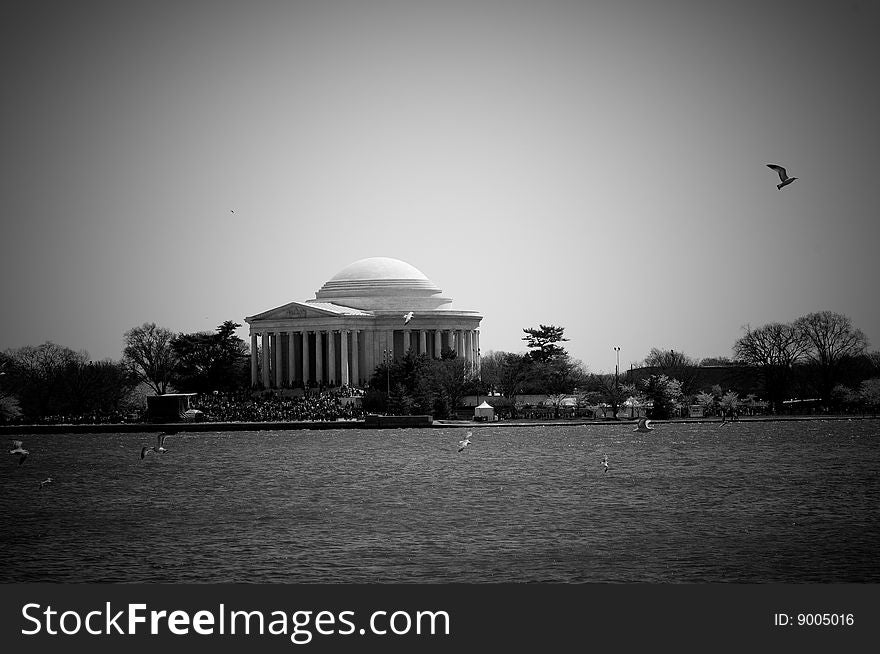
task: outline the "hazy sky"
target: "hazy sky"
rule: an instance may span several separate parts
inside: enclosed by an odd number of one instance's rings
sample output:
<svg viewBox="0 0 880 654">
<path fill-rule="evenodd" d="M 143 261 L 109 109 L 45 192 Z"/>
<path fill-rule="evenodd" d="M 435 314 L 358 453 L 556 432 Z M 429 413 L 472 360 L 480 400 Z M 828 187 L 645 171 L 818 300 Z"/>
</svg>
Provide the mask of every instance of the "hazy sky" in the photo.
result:
<svg viewBox="0 0 880 654">
<path fill-rule="evenodd" d="M 880 242 L 879 14 L 877 3 L 838 1 L 450 1 L 46 1 L 5 2 L 0 10 L 0 211 L 2 226 L 0 349 L 52 341 L 98 358 L 119 358 L 125 330 L 148 321 L 182 332 L 205 330 L 295 300 L 308 300 L 336 272 L 361 257 L 401 258 L 427 274 L 459 308 L 482 312 L 481 350 L 525 351 L 521 329 L 542 323 L 565 326 L 569 351 L 595 371 L 613 370 L 617 344 L 622 368 L 645 357 L 651 347 L 674 348 L 695 357 L 728 356 L 744 325 L 793 320 L 814 310 L 847 313 L 879 349 L 878 246 Z M 779 192 L 767 163 L 783 164 L 799 180 Z"/>
</svg>

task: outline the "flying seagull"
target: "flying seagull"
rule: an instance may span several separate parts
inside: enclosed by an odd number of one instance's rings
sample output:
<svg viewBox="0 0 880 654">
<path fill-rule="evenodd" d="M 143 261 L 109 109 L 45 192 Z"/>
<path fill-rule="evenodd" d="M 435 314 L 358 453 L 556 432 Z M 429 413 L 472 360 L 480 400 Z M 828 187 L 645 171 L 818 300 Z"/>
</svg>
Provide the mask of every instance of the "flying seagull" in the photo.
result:
<svg viewBox="0 0 880 654">
<path fill-rule="evenodd" d="M 412 311 L 411 311 L 403 315 L 404 319 L 404 324 L 408 324 L 412 319 L 414 315 Z"/>
<path fill-rule="evenodd" d="M 607 454 L 605 454 L 602 459 L 601 464 L 604 468 L 604 472 L 607 472 L 609 466 Z"/>
<path fill-rule="evenodd" d="M 655 429 L 649 426 L 651 421 L 644 417 L 639 419 L 638 425 L 634 432 L 647 432 L 652 431 Z"/>
<path fill-rule="evenodd" d="M 53 482 L 53 479 L 50 477 L 43 481 L 39 482 L 39 487 L 41 490 L 44 486 Z"/>
<path fill-rule="evenodd" d="M 176 434 L 176 432 L 163 432 L 157 436 L 157 445 L 150 447 L 146 446 L 142 447 L 140 458 L 143 459 L 148 452 L 154 452 L 158 454 L 164 453 L 167 451 L 164 447 L 164 442 L 167 436 Z"/>
<path fill-rule="evenodd" d="M 469 446 L 471 442 L 470 437 L 472 436 L 472 432 L 468 431 L 464 440 L 459 441 L 459 445 L 458 452 L 462 452 L 465 448 Z"/>
<path fill-rule="evenodd" d="M 29 453 L 27 450 L 23 449 L 22 445 L 22 441 L 18 440 L 13 440 L 13 449 L 8 452 L 11 454 L 20 456 L 18 465 L 23 464 Z"/>
<path fill-rule="evenodd" d="M 781 183 L 776 186 L 780 190 L 785 186 L 791 183 L 799 178 L 794 177 L 789 177 L 784 167 L 774 164 L 766 164 L 769 168 L 777 172 L 780 178 Z"/>
</svg>

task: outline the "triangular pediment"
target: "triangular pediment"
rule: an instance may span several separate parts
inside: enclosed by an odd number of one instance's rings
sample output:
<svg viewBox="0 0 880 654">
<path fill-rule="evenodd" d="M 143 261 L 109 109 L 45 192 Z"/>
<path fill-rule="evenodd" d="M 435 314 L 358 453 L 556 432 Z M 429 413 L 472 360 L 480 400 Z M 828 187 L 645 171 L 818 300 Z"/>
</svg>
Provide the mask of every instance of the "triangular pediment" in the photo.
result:
<svg viewBox="0 0 880 654">
<path fill-rule="evenodd" d="M 331 316 L 339 316 L 341 312 L 334 311 L 313 306 L 302 302 L 295 301 L 246 318 L 247 322 L 270 320 L 305 319 L 312 318 L 319 318 Z"/>
</svg>

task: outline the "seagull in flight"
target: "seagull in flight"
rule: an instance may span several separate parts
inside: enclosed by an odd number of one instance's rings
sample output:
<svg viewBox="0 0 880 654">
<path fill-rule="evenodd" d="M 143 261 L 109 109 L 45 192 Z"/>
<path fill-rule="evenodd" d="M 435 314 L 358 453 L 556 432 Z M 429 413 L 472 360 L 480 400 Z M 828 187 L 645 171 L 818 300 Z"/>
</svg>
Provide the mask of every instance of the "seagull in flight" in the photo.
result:
<svg viewBox="0 0 880 654">
<path fill-rule="evenodd" d="M 18 440 L 13 440 L 13 449 L 8 452 L 11 454 L 20 456 L 18 464 L 19 465 L 23 464 L 29 453 L 30 452 L 22 448 L 22 441 Z"/>
<path fill-rule="evenodd" d="M 168 450 L 164 447 L 164 444 L 166 437 L 177 433 L 176 431 L 174 432 L 163 432 L 157 436 L 157 445 L 150 447 L 146 446 L 142 447 L 140 458 L 143 459 L 148 452 L 154 452 L 158 454 L 164 453 Z"/>
<path fill-rule="evenodd" d="M 50 477 L 43 481 L 39 482 L 39 487 L 41 490 L 44 486 L 53 482 L 53 479 Z"/>
<path fill-rule="evenodd" d="M 654 427 L 649 426 L 651 422 L 649 419 L 643 417 L 639 419 L 638 425 L 634 431 L 637 432 L 646 432 L 653 431 Z"/>
<path fill-rule="evenodd" d="M 780 178 L 781 183 L 776 186 L 780 190 L 785 186 L 791 183 L 799 178 L 794 177 L 789 177 L 784 167 L 774 164 L 766 164 L 769 168 L 777 172 Z"/>
<path fill-rule="evenodd" d="M 472 432 L 468 431 L 464 439 L 459 441 L 459 445 L 458 452 L 462 452 L 465 448 L 469 446 L 471 442 L 470 437 L 472 436 Z"/>
<path fill-rule="evenodd" d="M 604 466 L 604 471 L 602 472 L 607 472 L 609 466 L 607 454 L 604 454 L 600 465 Z"/>
<path fill-rule="evenodd" d="M 408 324 L 412 319 L 414 315 L 412 311 L 411 311 L 403 315 L 404 319 L 404 324 Z"/>
</svg>

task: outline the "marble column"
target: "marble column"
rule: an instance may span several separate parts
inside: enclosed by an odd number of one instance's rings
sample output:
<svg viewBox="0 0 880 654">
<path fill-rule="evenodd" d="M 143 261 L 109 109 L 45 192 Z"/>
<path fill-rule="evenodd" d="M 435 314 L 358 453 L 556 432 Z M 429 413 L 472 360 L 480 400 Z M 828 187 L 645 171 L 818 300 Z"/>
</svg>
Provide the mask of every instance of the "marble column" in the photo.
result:
<svg viewBox="0 0 880 654">
<path fill-rule="evenodd" d="M 256 332 L 251 332 L 251 385 L 253 386 L 257 384 L 258 372 L 257 345 L 257 336 Z"/>
<path fill-rule="evenodd" d="M 295 352 L 294 331 L 287 331 L 288 340 L 288 369 L 286 378 L 286 382 L 292 387 L 295 380 Z"/>
<path fill-rule="evenodd" d="M 315 330 L 315 357 L 316 383 L 320 385 L 324 381 L 323 366 L 323 334 L 322 330 Z"/>
<path fill-rule="evenodd" d="M 335 385 L 338 380 L 336 378 L 336 368 L 335 361 L 336 363 L 335 344 L 335 330 L 328 330 L 327 334 L 328 338 L 328 358 L 327 365 L 328 369 L 327 374 L 327 378 L 330 385 Z"/>
<path fill-rule="evenodd" d="M 475 330 L 476 346 L 476 371 L 478 378 L 480 378 L 481 372 L 481 362 L 480 339 L 479 341 L 480 334 L 479 330 Z"/>
<path fill-rule="evenodd" d="M 437 329 L 434 333 L 434 338 L 435 358 L 439 359 L 441 356 L 442 348 L 442 344 L 441 342 L 442 338 L 441 334 L 441 330 Z"/>
<path fill-rule="evenodd" d="M 427 350 L 427 332 L 423 329 L 419 329 L 419 354 L 425 354 Z"/>
<path fill-rule="evenodd" d="M 341 356 L 341 385 L 350 386 L 349 371 L 349 349 L 348 344 L 349 330 L 340 330 L 341 340 L 340 344 Z"/>
<path fill-rule="evenodd" d="M 265 331 L 261 333 L 262 347 L 262 384 L 265 390 L 270 387 L 269 380 L 269 333 Z"/>
<path fill-rule="evenodd" d="M 386 332 L 386 347 L 390 352 L 391 360 L 395 359 L 394 358 L 394 330 L 390 330 Z"/>
<path fill-rule="evenodd" d="M 457 330 L 456 335 L 456 348 L 455 346 L 457 357 L 460 359 L 465 358 L 464 335 L 464 330 Z"/>
<path fill-rule="evenodd" d="M 273 379 L 275 388 L 280 388 L 282 384 L 282 334 L 280 331 L 276 331 L 273 338 L 274 348 L 273 346 L 275 363 Z"/>
<path fill-rule="evenodd" d="M 359 338 L 359 330 L 352 330 L 352 339 L 351 343 L 352 355 L 351 375 L 352 381 L 352 386 L 361 387 L 360 376 L 360 372 L 359 359 L 360 353 L 358 340 Z"/>
<path fill-rule="evenodd" d="M 301 331 L 302 339 L 302 354 L 303 376 L 303 383 L 305 388 L 307 386 L 310 379 L 310 373 L 309 369 L 310 365 L 309 338 L 309 332 L 305 330 Z"/>
<path fill-rule="evenodd" d="M 404 356 L 411 348 L 411 329 L 403 329 L 403 348 Z"/>
<path fill-rule="evenodd" d="M 455 340 L 455 334 L 454 330 L 449 329 L 447 332 L 448 341 L 447 345 L 449 349 L 454 350 L 456 349 Z"/>
</svg>

